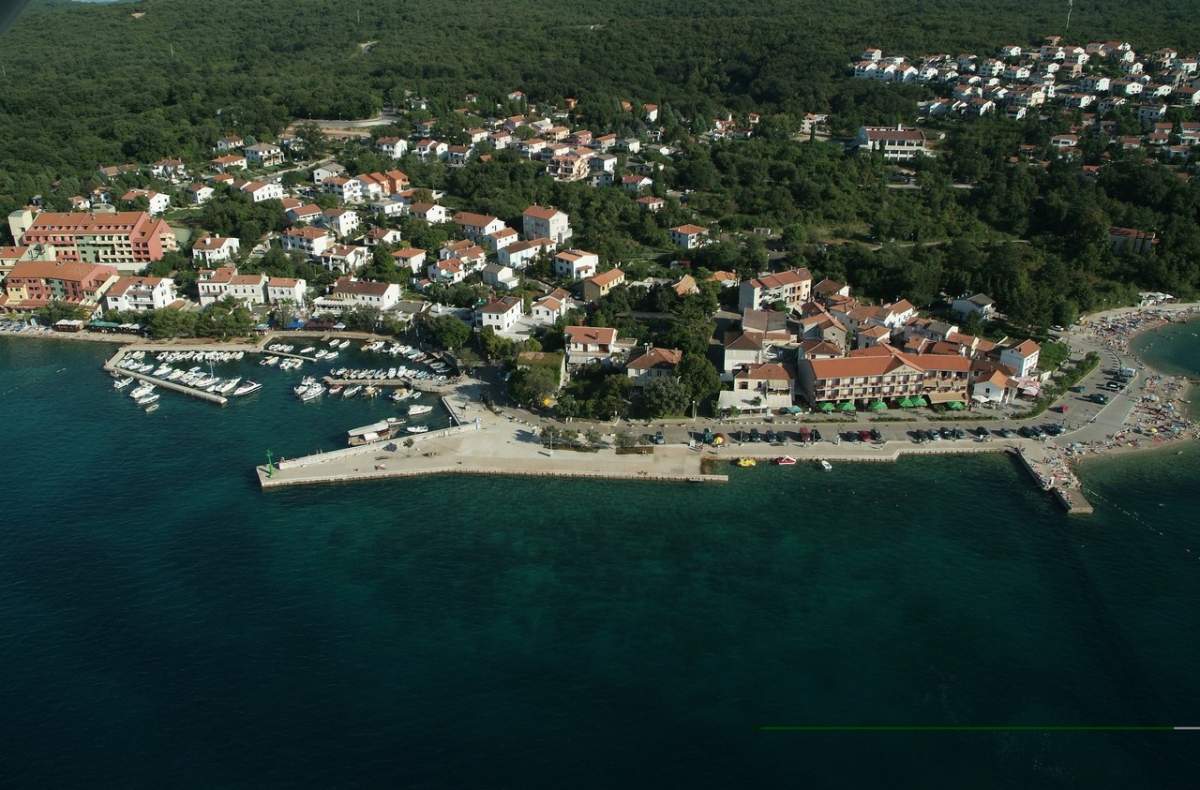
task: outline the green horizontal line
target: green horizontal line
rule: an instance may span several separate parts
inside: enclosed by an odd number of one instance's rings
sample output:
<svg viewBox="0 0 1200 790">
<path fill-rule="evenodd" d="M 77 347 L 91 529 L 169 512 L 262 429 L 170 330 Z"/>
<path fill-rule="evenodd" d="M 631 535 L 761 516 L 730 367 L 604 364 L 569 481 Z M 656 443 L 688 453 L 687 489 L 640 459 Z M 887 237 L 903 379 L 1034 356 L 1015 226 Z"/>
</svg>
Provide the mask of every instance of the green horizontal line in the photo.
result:
<svg viewBox="0 0 1200 790">
<path fill-rule="evenodd" d="M 1170 732 L 1179 729 L 1169 725 L 764 725 L 757 728 L 761 732 L 963 732 Z"/>
</svg>

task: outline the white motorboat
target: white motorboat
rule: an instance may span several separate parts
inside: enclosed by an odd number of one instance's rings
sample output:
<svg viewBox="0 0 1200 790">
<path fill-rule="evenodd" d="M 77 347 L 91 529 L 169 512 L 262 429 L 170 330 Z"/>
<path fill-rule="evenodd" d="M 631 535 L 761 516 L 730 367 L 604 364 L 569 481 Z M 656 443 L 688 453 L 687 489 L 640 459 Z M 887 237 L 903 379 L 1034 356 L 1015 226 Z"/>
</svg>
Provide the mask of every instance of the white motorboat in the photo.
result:
<svg viewBox="0 0 1200 790">
<path fill-rule="evenodd" d="M 136 400 L 153 392 L 156 387 L 152 384 L 143 384 L 130 392 L 130 397 Z"/>
<path fill-rule="evenodd" d="M 146 406 L 154 403 L 158 401 L 160 397 L 157 393 L 152 393 L 139 398 L 135 401 L 138 406 Z"/>
<path fill-rule="evenodd" d="M 428 432 L 429 428 L 426 426 L 413 425 L 407 427 L 406 431 L 410 433 L 423 433 Z"/>
<path fill-rule="evenodd" d="M 821 459 L 819 462 L 820 467 L 825 471 L 831 471 L 833 467 L 827 460 Z"/>
<path fill-rule="evenodd" d="M 354 385 L 344 390 L 343 394 L 343 398 L 352 398 L 358 395 L 363 389 L 361 385 Z"/>
<path fill-rule="evenodd" d="M 410 416 L 417 416 L 430 413 L 433 409 L 433 406 L 416 404 L 409 407 L 407 413 Z"/>
<path fill-rule="evenodd" d="M 134 379 L 131 377 L 123 377 L 115 380 L 113 384 L 114 389 L 121 390 L 133 383 Z"/>
<path fill-rule="evenodd" d="M 238 397 L 251 394 L 261 389 L 263 385 L 254 381 L 246 380 L 232 392 L 233 396 Z"/>
<path fill-rule="evenodd" d="M 311 346 L 303 348 L 298 352 L 302 355 L 306 355 L 310 354 L 315 351 L 315 347 Z"/>
<path fill-rule="evenodd" d="M 325 390 L 324 386 L 317 384 L 309 385 L 300 396 L 301 402 L 308 402 L 317 398 L 324 394 Z"/>
<path fill-rule="evenodd" d="M 151 414 L 159 409 L 159 405 L 156 403 L 150 403 L 145 409 L 146 414 Z"/>
</svg>

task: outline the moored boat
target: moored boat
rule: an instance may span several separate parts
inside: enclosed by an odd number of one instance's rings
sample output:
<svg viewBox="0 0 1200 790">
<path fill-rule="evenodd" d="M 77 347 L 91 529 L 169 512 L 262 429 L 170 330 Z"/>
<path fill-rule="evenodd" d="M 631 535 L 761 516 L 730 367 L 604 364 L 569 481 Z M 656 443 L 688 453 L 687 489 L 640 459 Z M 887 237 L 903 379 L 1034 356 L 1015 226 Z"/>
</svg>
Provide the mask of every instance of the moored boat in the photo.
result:
<svg viewBox="0 0 1200 790">
<path fill-rule="evenodd" d="M 757 465 L 757 461 L 755 459 L 747 457 L 741 457 L 735 462 L 738 467 L 745 468 L 754 467 Z"/>
<path fill-rule="evenodd" d="M 790 456 L 783 456 L 773 459 L 773 464 L 781 466 L 792 466 L 796 464 L 796 459 Z"/>
<path fill-rule="evenodd" d="M 409 416 L 417 416 L 429 413 L 433 410 L 433 406 L 415 404 L 409 407 L 407 412 Z"/>
<path fill-rule="evenodd" d="M 831 471 L 833 467 L 827 460 L 822 459 L 818 462 L 820 466 L 824 471 Z"/>
<path fill-rule="evenodd" d="M 263 385 L 254 381 L 246 380 L 232 392 L 233 396 L 238 397 L 254 393 L 261 389 Z"/>
<path fill-rule="evenodd" d="M 134 379 L 131 377 L 123 377 L 115 380 L 113 384 L 114 389 L 121 390 L 133 383 Z"/>
</svg>

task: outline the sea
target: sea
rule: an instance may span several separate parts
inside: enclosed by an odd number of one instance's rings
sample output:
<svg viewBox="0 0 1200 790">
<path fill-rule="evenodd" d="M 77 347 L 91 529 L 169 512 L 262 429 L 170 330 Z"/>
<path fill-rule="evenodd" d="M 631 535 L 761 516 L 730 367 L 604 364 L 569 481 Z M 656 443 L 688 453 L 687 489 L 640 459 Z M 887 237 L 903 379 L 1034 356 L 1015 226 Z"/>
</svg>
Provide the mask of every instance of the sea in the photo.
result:
<svg viewBox="0 0 1200 790">
<path fill-rule="evenodd" d="M 448 477 L 260 492 L 252 468 L 264 460 L 342 446 L 345 431 L 397 408 L 385 400 L 299 404 L 281 372 L 248 367 L 266 388 L 225 408 L 167 393 L 153 415 L 141 412 L 100 368 L 111 346 L 0 337 L 0 430 L 4 486 L 0 501 L 0 784 L 6 787 L 238 788 L 337 787 L 496 788 L 573 787 L 1192 788 L 1200 771 L 1200 733 L 1139 728 L 1200 725 L 1200 448 L 1196 445 L 1088 463 L 1083 475 L 1096 515 L 1070 518 L 1006 456 L 922 458 L 898 463 L 733 470 L 727 486 L 703 486 L 507 478 Z M 1186 329 L 1170 328 L 1145 339 L 1156 365 L 1200 376 L 1196 338 Z"/>
</svg>

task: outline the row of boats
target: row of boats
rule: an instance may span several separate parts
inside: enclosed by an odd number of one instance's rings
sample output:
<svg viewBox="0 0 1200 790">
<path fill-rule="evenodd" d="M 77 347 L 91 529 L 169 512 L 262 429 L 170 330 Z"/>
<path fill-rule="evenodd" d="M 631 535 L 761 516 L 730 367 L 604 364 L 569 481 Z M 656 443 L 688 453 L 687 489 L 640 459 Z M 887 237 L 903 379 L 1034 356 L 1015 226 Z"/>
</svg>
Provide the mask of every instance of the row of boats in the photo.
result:
<svg viewBox="0 0 1200 790">
<path fill-rule="evenodd" d="M 793 466 L 797 464 L 797 460 L 794 457 L 785 455 L 771 459 L 771 463 L 778 466 Z M 758 460 L 752 457 L 741 457 L 734 461 L 735 465 L 742 468 L 749 468 L 757 465 Z M 831 471 L 833 467 L 826 459 L 819 459 L 816 463 L 819 467 L 825 471 Z"/>
<path fill-rule="evenodd" d="M 386 341 L 380 340 L 367 343 L 361 347 L 361 351 L 378 353 L 393 356 L 402 356 L 414 362 L 424 363 L 434 358 L 416 348 L 402 344 L 390 343 Z"/>
<path fill-rule="evenodd" d="M 120 366 L 128 370 L 214 394 L 238 397 L 251 394 L 261 389 L 262 384 L 248 380 L 244 380 L 240 377 L 226 378 L 216 376 L 198 366 L 185 370 L 165 364 L 155 367 L 149 364 L 141 364 L 133 360 L 127 362 L 123 360 Z M 134 378 L 114 373 L 114 389 L 121 390 L 133 383 Z"/>
<path fill-rule="evenodd" d="M 157 353 L 155 359 L 160 362 L 174 362 L 196 360 L 194 361 L 222 362 L 239 361 L 245 358 L 245 351 L 188 350 L 166 351 Z"/>
<path fill-rule="evenodd" d="M 448 378 L 444 371 L 440 372 L 433 372 L 411 368 L 401 365 L 396 367 L 373 369 L 362 369 L 340 368 L 329 371 L 331 376 L 355 380 L 383 380 L 414 379 L 440 383 L 446 382 Z"/>
</svg>

